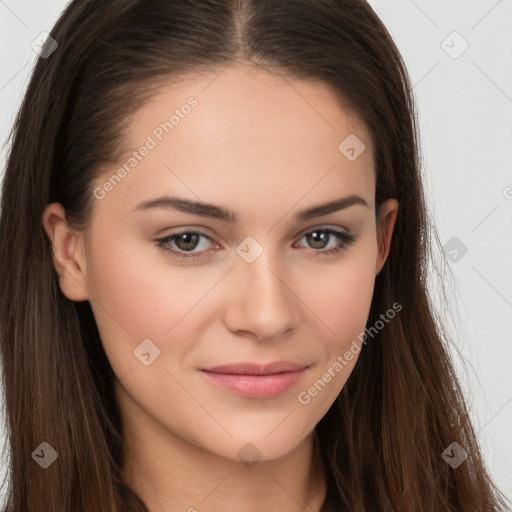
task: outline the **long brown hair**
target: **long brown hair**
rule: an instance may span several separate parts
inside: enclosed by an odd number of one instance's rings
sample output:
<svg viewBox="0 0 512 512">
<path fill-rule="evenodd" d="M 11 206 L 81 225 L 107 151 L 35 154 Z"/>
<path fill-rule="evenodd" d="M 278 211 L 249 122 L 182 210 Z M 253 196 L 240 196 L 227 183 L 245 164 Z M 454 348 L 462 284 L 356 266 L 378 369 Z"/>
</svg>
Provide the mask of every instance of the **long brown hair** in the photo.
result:
<svg viewBox="0 0 512 512">
<path fill-rule="evenodd" d="M 59 46 L 52 54 L 37 61 L 10 138 L 10 149 L 3 184 L 0 229 L 0 345 L 3 368 L 9 457 L 8 509 L 17 512 L 147 512 L 142 500 L 123 481 L 120 470 L 124 456 L 123 429 L 113 389 L 114 376 L 102 346 L 89 302 L 72 302 L 62 294 L 52 259 L 52 246 L 41 224 L 43 209 L 51 202 L 62 203 L 71 226 L 86 230 L 93 207 L 92 181 L 124 152 L 123 141 L 127 122 L 151 95 L 188 71 L 218 71 L 235 62 L 249 62 L 285 76 L 317 80 L 330 86 L 344 105 L 356 112 L 369 128 L 375 148 L 376 208 L 389 198 L 397 199 L 400 206 L 388 260 L 376 279 L 368 327 L 396 302 L 403 306 L 401 312 L 364 347 L 352 374 L 331 408 L 316 426 L 317 443 L 330 481 L 338 493 L 342 510 L 397 512 L 497 511 L 505 501 L 487 474 L 447 348 L 449 340 L 427 294 L 427 273 L 435 231 L 428 218 L 421 178 L 416 113 L 409 78 L 402 58 L 386 28 L 364 0 L 72 0 L 50 33 Z M 30 455 L 45 441 L 58 452 L 58 461 L 43 471 Z M 441 453 L 456 441 L 469 457 L 454 469 Z"/>
</svg>

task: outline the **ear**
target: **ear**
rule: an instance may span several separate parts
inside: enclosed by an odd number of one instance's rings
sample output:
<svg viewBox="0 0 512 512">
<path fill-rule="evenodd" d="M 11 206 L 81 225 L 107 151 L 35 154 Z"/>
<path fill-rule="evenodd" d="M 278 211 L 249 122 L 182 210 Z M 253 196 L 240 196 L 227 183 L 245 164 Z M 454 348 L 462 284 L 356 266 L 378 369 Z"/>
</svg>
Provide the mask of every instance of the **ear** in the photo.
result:
<svg viewBox="0 0 512 512">
<path fill-rule="evenodd" d="M 376 263 L 376 275 L 379 274 L 383 267 L 389 253 L 393 231 L 398 212 L 399 204 L 395 199 L 388 199 L 382 203 L 381 209 L 377 223 L 377 233 L 378 253 Z"/>
<path fill-rule="evenodd" d="M 78 302 L 88 300 L 89 297 L 87 287 L 84 243 L 82 234 L 70 228 L 67 223 L 65 211 L 61 204 L 57 203 L 51 203 L 45 209 L 42 216 L 42 224 L 52 244 L 54 266 L 59 276 L 59 284 L 62 292 L 68 299 Z"/>
</svg>

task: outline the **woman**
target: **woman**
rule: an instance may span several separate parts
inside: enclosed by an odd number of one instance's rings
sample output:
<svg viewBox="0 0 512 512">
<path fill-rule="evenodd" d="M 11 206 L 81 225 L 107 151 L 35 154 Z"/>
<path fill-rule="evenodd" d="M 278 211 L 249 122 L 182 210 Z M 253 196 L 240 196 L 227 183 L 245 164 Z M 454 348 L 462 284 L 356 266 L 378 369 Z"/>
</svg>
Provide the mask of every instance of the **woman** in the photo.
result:
<svg viewBox="0 0 512 512">
<path fill-rule="evenodd" d="M 56 24 L 36 66 L 16 122 L 3 187 L 1 219 L 1 344 L 11 460 L 8 511 L 216 511 L 220 510 L 353 511 L 496 511 L 505 502 L 487 474 L 441 331 L 426 290 L 430 230 L 420 176 L 415 109 L 408 76 L 396 46 L 375 13 L 362 0 L 72 1 Z"/>
</svg>

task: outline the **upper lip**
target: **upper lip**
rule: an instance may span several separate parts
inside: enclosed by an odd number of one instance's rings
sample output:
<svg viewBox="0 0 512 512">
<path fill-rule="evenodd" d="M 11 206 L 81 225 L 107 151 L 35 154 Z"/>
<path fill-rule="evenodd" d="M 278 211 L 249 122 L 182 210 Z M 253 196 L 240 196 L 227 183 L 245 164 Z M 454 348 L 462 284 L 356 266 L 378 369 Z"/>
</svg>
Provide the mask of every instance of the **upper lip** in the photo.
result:
<svg viewBox="0 0 512 512">
<path fill-rule="evenodd" d="M 309 365 L 288 361 L 278 361 L 267 364 L 250 362 L 240 362 L 201 369 L 205 371 L 216 373 L 255 375 L 265 375 L 297 371 L 305 368 Z"/>
</svg>

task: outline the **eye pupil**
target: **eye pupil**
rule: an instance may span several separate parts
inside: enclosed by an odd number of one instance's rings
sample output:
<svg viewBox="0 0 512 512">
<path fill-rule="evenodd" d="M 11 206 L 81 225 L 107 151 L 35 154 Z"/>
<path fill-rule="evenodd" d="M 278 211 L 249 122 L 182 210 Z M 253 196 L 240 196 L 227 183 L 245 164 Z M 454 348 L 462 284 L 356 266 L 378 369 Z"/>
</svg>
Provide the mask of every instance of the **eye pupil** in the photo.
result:
<svg viewBox="0 0 512 512">
<path fill-rule="evenodd" d="M 327 239 L 329 235 L 327 234 L 325 230 L 316 230 L 309 233 L 311 234 L 306 235 L 308 239 L 308 243 L 310 243 L 311 238 L 312 239 L 313 247 L 317 248 L 321 248 L 325 247 L 322 245 Z M 320 243 L 320 247 L 315 247 L 317 246 L 313 245 L 317 243 Z M 319 239 L 315 239 L 318 237 L 319 235 Z"/>
<path fill-rule="evenodd" d="M 199 237 L 197 234 L 193 233 L 184 233 L 182 234 L 177 236 L 176 240 L 176 244 L 180 250 L 187 250 L 193 249 L 197 246 L 197 242 Z M 181 243 L 183 240 L 185 244 L 185 246 L 184 247 Z M 192 241 L 189 239 L 192 238 Z"/>
</svg>

